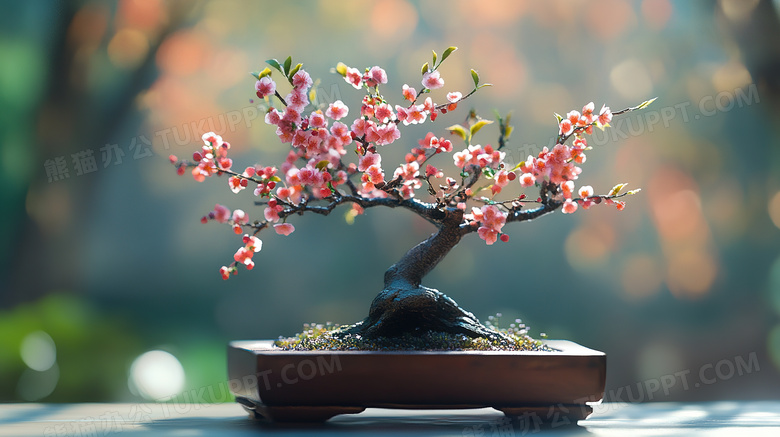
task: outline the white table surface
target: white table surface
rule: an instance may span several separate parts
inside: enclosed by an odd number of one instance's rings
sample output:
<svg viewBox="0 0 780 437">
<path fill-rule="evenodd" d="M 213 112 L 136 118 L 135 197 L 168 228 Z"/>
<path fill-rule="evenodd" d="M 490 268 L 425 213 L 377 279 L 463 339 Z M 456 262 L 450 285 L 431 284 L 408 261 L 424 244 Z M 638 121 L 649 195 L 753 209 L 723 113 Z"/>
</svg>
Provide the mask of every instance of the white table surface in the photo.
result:
<svg viewBox="0 0 780 437">
<path fill-rule="evenodd" d="M 0 436 L 55 436 L 62 437 L 113 436 L 231 436 L 282 435 L 290 436 L 379 435 L 506 437 L 529 435 L 663 436 L 780 436 L 780 401 L 688 403 L 603 404 L 594 407 L 594 414 L 588 419 L 575 424 L 555 423 L 541 426 L 532 418 L 523 418 L 510 421 L 494 409 L 456 410 L 400 410 L 368 409 L 360 414 L 338 416 L 323 424 L 270 424 L 249 419 L 247 413 L 237 404 L 0 404 Z"/>
</svg>

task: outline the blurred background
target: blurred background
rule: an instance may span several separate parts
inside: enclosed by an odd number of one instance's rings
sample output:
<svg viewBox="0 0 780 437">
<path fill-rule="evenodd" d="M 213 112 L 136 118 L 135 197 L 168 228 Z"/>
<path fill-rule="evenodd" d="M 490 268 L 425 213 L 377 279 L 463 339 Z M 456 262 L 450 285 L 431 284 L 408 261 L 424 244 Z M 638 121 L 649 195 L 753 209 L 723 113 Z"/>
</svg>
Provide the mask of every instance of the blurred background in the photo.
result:
<svg viewBox="0 0 780 437">
<path fill-rule="evenodd" d="M 777 397 L 780 369 L 780 143 L 772 130 L 778 119 L 780 60 L 779 2 L 762 0 L 683 1 L 651 0 L 549 1 L 467 1 L 349 0 L 306 2 L 258 1 L 5 1 L 0 18 L 0 204 L 0 401 L 78 402 L 178 398 L 206 386 L 205 402 L 227 401 L 225 351 L 228 340 L 272 338 L 297 333 L 305 322 L 351 323 L 362 319 L 382 283 L 383 271 L 433 230 L 430 225 L 404 211 L 370 210 L 349 226 L 341 210 L 327 217 L 295 217 L 296 232 L 288 237 L 267 234 L 255 268 L 223 282 L 218 272 L 242 243 L 229 227 L 198 221 L 218 203 L 247 210 L 251 219 L 261 217 L 249 192 L 232 195 L 224 178 L 200 183 L 176 175 L 167 155 L 187 157 L 199 147 L 201 133 L 214 130 L 233 144 L 235 166 L 280 164 L 288 150 L 262 120 L 249 71 L 262 69 L 264 59 L 292 57 L 317 79 L 318 102 L 357 104 L 362 95 L 329 70 L 339 61 L 358 68 L 381 65 L 391 78 L 384 95 L 399 103 L 402 84 L 420 88 L 420 65 L 452 44 L 460 48 L 441 68 L 446 91 L 469 91 L 471 67 L 493 85 L 434 123 L 404 130 L 383 163 L 389 172 L 420 136 L 463 121 L 470 107 L 487 117 L 512 110 L 515 131 L 508 145 L 508 161 L 517 162 L 547 146 L 557 132 L 553 112 L 564 114 L 591 101 L 618 110 L 658 96 L 651 108 L 616 120 L 611 130 L 595 131 L 579 183 L 604 192 L 620 181 L 643 189 L 622 213 L 606 206 L 504 228 L 512 240 L 489 247 L 476 237 L 466 238 L 426 280 L 425 285 L 440 289 L 482 319 L 500 311 L 504 325 L 520 317 L 536 335 L 568 339 L 608 353 L 608 401 L 758 399 Z M 491 143 L 498 137 L 495 125 L 481 130 L 478 143 Z M 651 381 L 669 381 L 672 374 L 677 383 L 653 394 Z"/>
</svg>

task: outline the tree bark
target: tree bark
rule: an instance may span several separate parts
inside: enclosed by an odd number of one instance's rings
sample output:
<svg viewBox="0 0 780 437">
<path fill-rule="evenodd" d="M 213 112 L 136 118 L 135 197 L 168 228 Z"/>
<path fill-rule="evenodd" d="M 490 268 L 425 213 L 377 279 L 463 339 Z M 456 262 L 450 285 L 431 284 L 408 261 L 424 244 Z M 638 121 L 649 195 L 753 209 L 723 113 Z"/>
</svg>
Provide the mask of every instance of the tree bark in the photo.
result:
<svg viewBox="0 0 780 437">
<path fill-rule="evenodd" d="M 425 332 L 438 332 L 465 335 L 472 338 L 482 337 L 501 340 L 509 340 L 506 336 L 486 327 L 471 313 L 463 309 L 453 300 L 437 290 L 421 286 L 421 280 L 428 273 L 455 247 L 466 232 L 460 227 L 463 219 L 463 210 L 447 210 L 439 230 L 407 252 L 400 260 L 386 271 L 384 281 L 384 288 L 373 301 L 366 319 L 343 330 L 343 334 L 356 334 L 366 338 L 397 337 L 406 334 L 421 334 Z"/>
</svg>

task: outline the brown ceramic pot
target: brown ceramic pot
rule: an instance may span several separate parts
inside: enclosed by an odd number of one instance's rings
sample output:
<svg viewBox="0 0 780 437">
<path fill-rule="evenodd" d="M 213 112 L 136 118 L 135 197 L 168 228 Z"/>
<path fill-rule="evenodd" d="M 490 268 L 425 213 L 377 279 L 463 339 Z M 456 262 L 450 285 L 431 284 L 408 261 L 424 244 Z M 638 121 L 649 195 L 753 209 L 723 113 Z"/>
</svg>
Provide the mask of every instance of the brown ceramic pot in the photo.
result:
<svg viewBox="0 0 780 437">
<path fill-rule="evenodd" d="M 368 407 L 418 409 L 441 409 L 493 407 L 510 416 L 533 414 L 543 421 L 553 421 L 565 417 L 571 420 L 585 419 L 593 410 L 586 403 L 599 402 L 603 397 L 606 374 L 606 354 L 569 341 L 547 340 L 544 344 L 556 350 L 551 352 L 531 351 L 285 351 L 275 347 L 272 341 L 237 341 L 229 343 L 228 366 L 231 390 L 238 400 L 254 417 L 283 422 L 301 422 L 324 421 L 338 414 L 359 413 Z"/>
</svg>

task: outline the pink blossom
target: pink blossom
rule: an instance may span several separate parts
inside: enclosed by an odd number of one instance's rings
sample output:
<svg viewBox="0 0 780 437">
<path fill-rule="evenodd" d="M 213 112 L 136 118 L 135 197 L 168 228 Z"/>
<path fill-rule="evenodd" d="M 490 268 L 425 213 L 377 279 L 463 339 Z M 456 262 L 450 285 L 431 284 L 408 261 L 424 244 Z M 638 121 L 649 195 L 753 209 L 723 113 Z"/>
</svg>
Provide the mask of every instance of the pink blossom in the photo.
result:
<svg viewBox="0 0 780 437">
<path fill-rule="evenodd" d="M 262 242 L 259 238 L 246 234 L 242 237 L 246 248 L 255 252 L 259 252 L 262 247 Z"/>
<path fill-rule="evenodd" d="M 571 112 L 567 113 L 566 117 L 572 125 L 578 125 L 580 121 L 581 116 L 579 112 L 577 111 L 569 111 Z"/>
<path fill-rule="evenodd" d="M 290 235 L 295 229 L 293 225 L 288 223 L 282 223 L 280 224 L 275 224 L 273 229 L 277 232 L 275 233 L 286 236 Z"/>
<path fill-rule="evenodd" d="M 345 77 L 345 81 L 350 84 L 356 89 L 360 89 L 362 85 L 362 81 L 363 79 L 362 75 L 358 69 L 350 67 L 347 67 L 347 71 Z"/>
<path fill-rule="evenodd" d="M 382 123 L 386 123 L 394 118 L 394 114 L 391 106 L 387 103 L 383 103 L 375 107 L 374 115 L 378 121 Z"/>
<path fill-rule="evenodd" d="M 382 68 L 375 66 L 369 70 L 368 75 L 368 79 L 367 84 L 371 87 L 377 86 L 379 84 L 385 84 L 388 80 L 386 72 Z"/>
<path fill-rule="evenodd" d="M 265 76 L 256 82 L 255 86 L 257 95 L 259 98 L 263 98 L 269 95 L 273 95 L 276 90 L 276 83 L 269 76 Z"/>
<path fill-rule="evenodd" d="M 220 269 L 220 273 L 222 277 L 223 280 L 225 280 L 229 279 L 230 271 L 227 266 L 222 266 Z"/>
<path fill-rule="evenodd" d="M 582 120 L 583 120 L 585 124 L 589 124 L 593 123 L 594 119 L 594 117 L 593 112 L 595 107 L 593 102 L 589 103 L 583 107 L 582 112 Z"/>
<path fill-rule="evenodd" d="M 500 231 L 504 225 L 506 221 L 507 215 L 500 210 L 494 205 L 486 205 L 481 208 L 481 213 L 482 217 L 480 221 L 483 226 Z"/>
<path fill-rule="evenodd" d="M 219 147 L 223 143 L 222 136 L 217 135 L 213 132 L 209 132 L 202 135 L 202 139 L 207 146 Z"/>
<path fill-rule="evenodd" d="M 288 111 L 291 109 L 297 111 L 298 113 L 302 112 L 305 107 L 309 104 L 308 96 L 305 90 L 298 88 L 294 88 L 285 98 L 287 105 Z"/>
<path fill-rule="evenodd" d="M 596 203 L 592 200 L 593 199 L 587 198 L 585 199 L 579 201 L 579 202 L 582 207 L 587 210 L 588 209 Z"/>
<path fill-rule="evenodd" d="M 327 121 L 322 113 L 319 110 L 312 113 L 309 117 L 309 128 L 318 128 L 323 129 L 327 127 Z"/>
<path fill-rule="evenodd" d="M 323 172 L 319 170 L 315 167 L 308 163 L 304 168 L 300 169 L 297 176 L 300 184 L 304 185 L 308 185 L 314 187 L 320 187 L 324 183 L 323 176 Z"/>
<path fill-rule="evenodd" d="M 432 90 L 434 89 L 438 89 L 444 86 L 444 80 L 440 76 L 439 71 L 428 71 L 423 75 L 422 84 L 424 87 Z"/>
<path fill-rule="evenodd" d="M 404 123 L 404 125 L 410 125 L 409 109 L 406 108 L 396 104 L 395 108 L 397 113 L 397 116 L 398 120 Z"/>
<path fill-rule="evenodd" d="M 415 190 L 415 184 L 411 183 L 405 183 L 405 184 L 401 186 L 400 191 L 401 196 L 405 199 L 410 199 L 414 197 L 415 197 L 414 188 Z"/>
<path fill-rule="evenodd" d="M 308 90 L 312 86 L 313 82 L 310 76 L 307 72 L 300 68 L 295 74 L 292 79 L 293 86 L 297 89 L 300 89 L 304 91 Z"/>
<path fill-rule="evenodd" d="M 478 229 L 478 233 L 479 237 L 485 241 L 487 245 L 492 245 L 497 241 L 499 232 L 494 229 L 482 226 Z"/>
<path fill-rule="evenodd" d="M 607 125 L 612 119 L 612 114 L 609 107 L 603 105 L 600 111 L 599 115 L 597 119 L 597 125 L 602 128 Z"/>
<path fill-rule="evenodd" d="M 221 157 L 217 159 L 217 162 L 220 170 L 229 170 L 232 166 L 232 159 L 224 157 Z"/>
<path fill-rule="evenodd" d="M 572 123 L 568 118 L 561 120 L 561 121 L 559 125 L 559 134 L 565 135 L 569 135 L 573 133 L 574 127 Z"/>
<path fill-rule="evenodd" d="M 594 192 L 592 186 L 584 186 L 579 189 L 579 196 L 585 199 L 593 196 Z"/>
<path fill-rule="evenodd" d="M 226 207 L 222 205 L 216 204 L 213 212 L 215 220 L 220 223 L 227 223 L 231 215 L 231 211 Z"/>
<path fill-rule="evenodd" d="M 365 140 L 368 142 L 374 142 L 378 140 L 379 136 L 378 130 L 378 126 L 376 124 L 372 124 L 372 125 L 366 128 Z"/>
<path fill-rule="evenodd" d="M 562 207 L 562 212 L 565 214 L 569 214 L 573 213 L 577 210 L 578 206 L 576 202 L 574 202 L 570 199 L 567 199 L 564 203 Z"/>
<path fill-rule="evenodd" d="M 438 143 L 439 140 L 438 140 L 433 132 L 428 132 L 425 137 L 419 140 L 418 141 L 418 145 L 424 148 L 433 148 L 437 147 L 433 144 L 434 141 Z"/>
<path fill-rule="evenodd" d="M 453 156 L 455 165 L 459 168 L 464 168 L 465 165 L 471 161 L 473 157 L 469 150 L 467 149 L 460 152 L 456 152 Z"/>
<path fill-rule="evenodd" d="M 277 204 L 271 205 L 269 201 L 269 205 L 264 209 L 264 217 L 267 221 L 272 222 L 276 222 L 280 220 L 279 213 L 283 211 L 283 206 Z"/>
<path fill-rule="evenodd" d="M 536 181 L 536 177 L 533 174 L 529 173 L 523 173 L 520 177 L 520 182 L 521 186 L 525 187 L 529 187 L 534 185 Z"/>
<path fill-rule="evenodd" d="M 508 174 L 510 173 L 505 170 L 500 170 L 495 174 L 494 178 L 495 180 L 495 185 L 502 188 L 508 185 L 508 184 L 510 180 Z"/>
<path fill-rule="evenodd" d="M 237 209 L 233 211 L 232 218 L 233 222 L 238 225 L 244 225 L 248 223 L 249 218 L 247 214 L 242 210 L 241 209 Z"/>
<path fill-rule="evenodd" d="M 422 106 L 422 111 L 430 112 L 434 110 L 434 105 L 431 97 L 427 97 L 424 102 Z"/>
<path fill-rule="evenodd" d="M 404 84 L 402 93 L 404 98 L 409 101 L 413 101 L 416 99 L 417 93 L 415 89 L 411 87 L 410 87 L 406 84 Z"/>
<path fill-rule="evenodd" d="M 394 173 L 394 177 L 401 177 L 405 181 L 411 181 L 415 180 L 419 174 L 419 165 L 415 160 L 413 162 L 401 165 Z"/>
<path fill-rule="evenodd" d="M 361 171 L 365 171 L 371 166 L 377 166 L 381 165 L 381 154 L 368 152 L 364 155 L 359 157 L 359 161 L 358 170 Z"/>
<path fill-rule="evenodd" d="M 326 111 L 325 115 L 335 120 L 339 120 L 347 115 L 349 110 L 347 106 L 340 100 L 338 100 L 333 103 L 331 103 Z"/>
<path fill-rule="evenodd" d="M 567 181 L 563 183 L 562 182 L 561 187 L 562 193 L 564 198 L 567 199 L 571 199 L 574 189 L 574 182 L 572 181 Z"/>
<path fill-rule="evenodd" d="M 368 177 L 368 180 L 373 184 L 377 184 L 384 181 L 384 173 L 379 165 L 371 165 L 366 169 L 365 173 Z"/>
<path fill-rule="evenodd" d="M 282 122 L 299 124 L 301 120 L 301 115 L 302 109 L 298 109 L 288 106 L 282 115 Z M 287 126 L 290 128 L 292 126 Z"/>
<path fill-rule="evenodd" d="M 412 124 L 422 123 L 425 121 L 427 114 L 424 110 L 424 105 L 415 105 L 408 109 L 407 114 L 407 120 L 403 121 L 405 125 Z"/>
<path fill-rule="evenodd" d="M 242 185 L 243 180 L 240 178 L 235 176 L 231 176 L 228 180 L 230 189 L 233 193 L 237 193 L 241 191 L 245 188 L 246 188 L 246 184 L 245 181 Z"/>
<path fill-rule="evenodd" d="M 254 251 L 246 248 L 247 247 L 240 247 L 234 255 L 234 260 L 238 263 L 243 264 L 249 269 L 255 266 L 252 260 L 252 256 L 254 255 Z"/>
<path fill-rule="evenodd" d="M 331 135 L 339 140 L 342 146 L 352 143 L 352 138 L 350 134 L 350 130 L 347 125 L 340 122 L 334 122 L 333 126 L 330 129 Z"/>
<path fill-rule="evenodd" d="M 522 164 L 519 169 L 522 173 L 530 173 L 534 171 L 535 165 L 535 159 L 533 156 L 529 155 L 525 161 Z"/>
<path fill-rule="evenodd" d="M 395 123 L 390 123 L 377 127 L 375 130 L 377 138 L 374 140 L 377 145 L 387 145 L 392 143 L 399 138 L 401 135 Z"/>
<path fill-rule="evenodd" d="M 462 98 L 462 93 L 458 92 L 451 92 L 447 94 L 447 100 L 451 103 L 455 103 L 461 100 Z"/>
<path fill-rule="evenodd" d="M 373 121 L 362 119 L 364 118 L 357 118 L 353 123 L 351 127 L 351 131 L 358 137 L 365 135 L 375 124 Z"/>
</svg>

